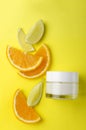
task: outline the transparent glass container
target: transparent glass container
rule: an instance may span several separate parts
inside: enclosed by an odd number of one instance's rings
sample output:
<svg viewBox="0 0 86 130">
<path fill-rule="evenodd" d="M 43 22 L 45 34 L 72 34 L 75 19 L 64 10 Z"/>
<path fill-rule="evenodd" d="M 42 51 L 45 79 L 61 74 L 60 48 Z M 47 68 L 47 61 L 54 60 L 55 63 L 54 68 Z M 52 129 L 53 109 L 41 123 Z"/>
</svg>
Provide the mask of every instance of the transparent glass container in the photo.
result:
<svg viewBox="0 0 86 130">
<path fill-rule="evenodd" d="M 46 97 L 57 99 L 76 99 L 78 96 L 78 79 L 79 81 L 78 77 L 78 73 L 76 72 L 62 72 L 48 71 L 46 77 Z"/>
</svg>

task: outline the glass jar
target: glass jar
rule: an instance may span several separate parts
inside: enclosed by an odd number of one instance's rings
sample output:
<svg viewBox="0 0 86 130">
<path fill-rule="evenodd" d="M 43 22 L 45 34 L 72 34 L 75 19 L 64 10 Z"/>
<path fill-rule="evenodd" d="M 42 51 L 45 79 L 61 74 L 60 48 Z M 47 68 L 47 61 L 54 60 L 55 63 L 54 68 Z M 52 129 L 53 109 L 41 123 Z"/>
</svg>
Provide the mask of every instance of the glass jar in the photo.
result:
<svg viewBox="0 0 86 130">
<path fill-rule="evenodd" d="M 78 80 L 79 82 L 78 73 L 76 72 L 63 72 L 47 71 L 46 78 L 46 97 L 48 97 L 56 99 L 73 99 L 77 98 L 78 94 Z"/>
</svg>

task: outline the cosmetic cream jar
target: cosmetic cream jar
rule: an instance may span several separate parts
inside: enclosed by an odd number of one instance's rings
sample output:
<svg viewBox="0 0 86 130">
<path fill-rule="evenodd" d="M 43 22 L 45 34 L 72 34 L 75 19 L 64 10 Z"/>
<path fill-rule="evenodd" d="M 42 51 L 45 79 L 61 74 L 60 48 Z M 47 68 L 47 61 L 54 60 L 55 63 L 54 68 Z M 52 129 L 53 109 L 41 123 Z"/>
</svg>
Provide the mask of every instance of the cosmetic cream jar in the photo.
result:
<svg viewBox="0 0 86 130">
<path fill-rule="evenodd" d="M 78 94 L 78 81 L 79 83 L 78 73 L 76 72 L 63 72 L 51 71 L 47 71 L 46 76 L 46 97 L 48 97 L 56 99 L 73 99 L 77 98 Z"/>
</svg>

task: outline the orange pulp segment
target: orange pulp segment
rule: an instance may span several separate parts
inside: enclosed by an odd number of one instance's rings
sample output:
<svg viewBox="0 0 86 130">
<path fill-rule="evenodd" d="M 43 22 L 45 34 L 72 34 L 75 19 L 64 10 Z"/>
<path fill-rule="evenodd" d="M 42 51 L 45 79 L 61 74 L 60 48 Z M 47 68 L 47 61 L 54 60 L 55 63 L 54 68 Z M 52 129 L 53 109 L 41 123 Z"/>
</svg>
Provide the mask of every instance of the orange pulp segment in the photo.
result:
<svg viewBox="0 0 86 130">
<path fill-rule="evenodd" d="M 14 97 L 14 104 L 13 102 L 14 107 L 14 111 L 17 118 L 22 121 L 26 123 L 32 123 L 39 122 L 41 118 L 40 117 L 35 110 L 35 109 L 27 105 L 26 97 L 25 96 L 21 90 L 17 90 Z"/>
<path fill-rule="evenodd" d="M 29 70 L 33 70 L 38 67 L 41 63 L 43 59 L 42 57 L 37 56 L 27 53 L 23 52 L 20 50 L 16 48 L 8 46 L 7 49 L 7 55 L 10 62 L 13 66 L 20 70 L 25 71 Z"/>
<path fill-rule="evenodd" d="M 44 74 L 47 70 L 50 64 L 50 52 L 48 46 L 44 44 L 42 44 L 42 45 L 35 54 L 35 57 L 43 57 L 43 59 L 40 65 L 35 69 L 30 71 L 26 71 L 24 72 L 25 71 L 20 71 L 19 74 L 24 77 L 27 78 L 36 78 Z"/>
</svg>

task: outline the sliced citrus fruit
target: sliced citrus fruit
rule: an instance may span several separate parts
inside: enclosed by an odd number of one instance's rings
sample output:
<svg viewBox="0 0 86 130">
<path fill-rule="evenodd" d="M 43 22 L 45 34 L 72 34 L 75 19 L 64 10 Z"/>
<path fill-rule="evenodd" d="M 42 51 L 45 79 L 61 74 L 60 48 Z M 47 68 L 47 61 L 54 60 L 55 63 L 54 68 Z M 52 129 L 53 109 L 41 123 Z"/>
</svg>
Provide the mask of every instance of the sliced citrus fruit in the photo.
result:
<svg viewBox="0 0 86 130">
<path fill-rule="evenodd" d="M 7 49 L 7 55 L 10 62 L 13 66 L 20 70 L 26 71 L 29 70 L 33 70 L 38 67 L 41 63 L 43 59 L 42 57 L 32 55 L 32 54 L 25 53 L 18 49 L 13 47 L 8 46 Z"/>
<path fill-rule="evenodd" d="M 30 44 L 34 44 L 38 42 L 39 42 L 42 37 L 44 33 L 44 24 L 42 20 L 39 20 L 39 21 L 35 23 L 29 31 L 27 35 L 26 36 L 25 41 Z"/>
<path fill-rule="evenodd" d="M 25 71 L 20 71 L 19 74 L 24 77 L 27 78 L 36 78 L 44 74 L 47 70 L 50 64 L 50 52 L 48 47 L 46 46 L 48 45 L 43 44 L 42 45 L 38 50 L 35 55 L 37 58 L 37 56 L 41 57 L 39 56 L 43 57 L 43 59 L 40 65 L 35 69 L 30 71 L 27 71 L 23 72 Z"/>
<path fill-rule="evenodd" d="M 14 108 L 14 112 L 17 118 L 22 121 L 26 123 L 34 123 L 40 121 L 41 118 L 40 117 L 35 110 L 35 109 L 29 106 L 27 106 L 27 101 L 25 96 L 21 90 L 17 90 L 14 97 L 13 108 Z"/>
<path fill-rule="evenodd" d="M 42 81 L 40 82 L 31 89 L 33 90 L 31 90 L 27 99 L 27 102 L 28 106 L 34 106 L 38 104 L 39 103 L 42 96 L 43 88 L 43 82 Z"/>
<path fill-rule="evenodd" d="M 27 44 L 25 41 L 25 38 L 26 36 L 22 28 L 19 28 L 18 31 L 18 41 L 20 45 L 25 52 L 31 52 L 35 50 L 33 46 L 31 44 Z"/>
</svg>

